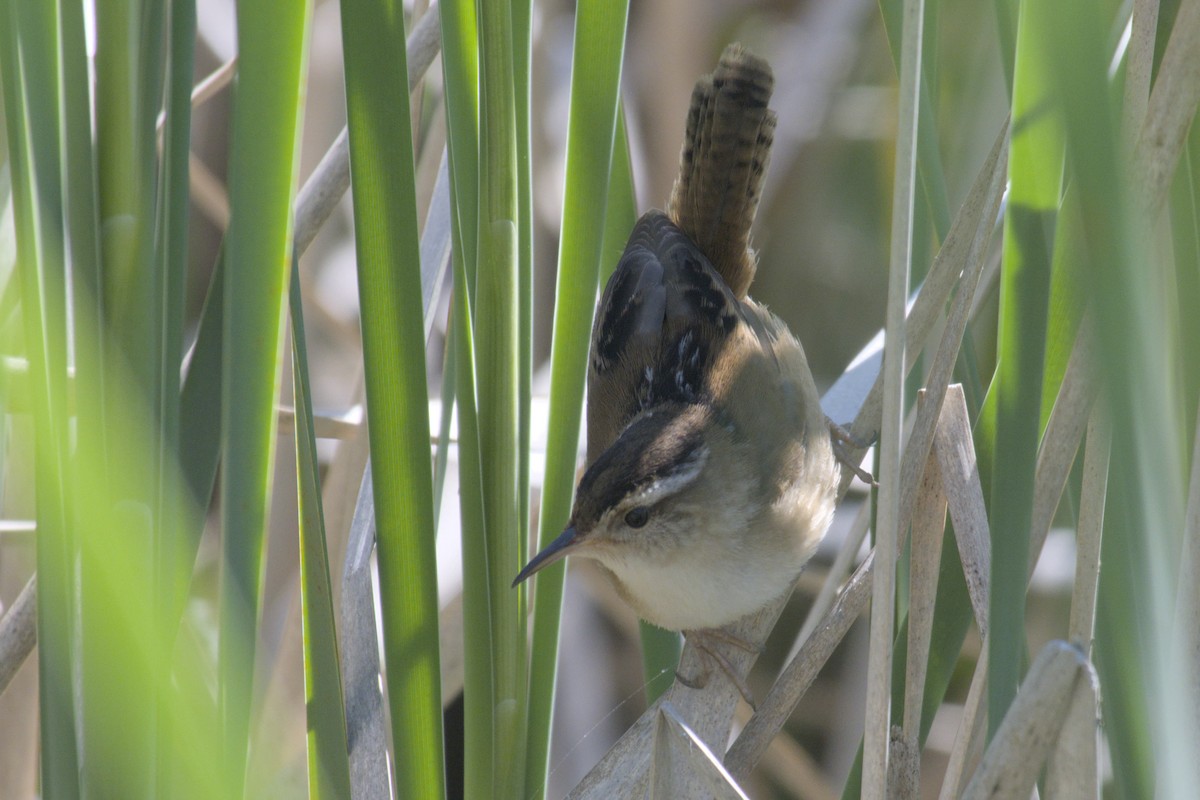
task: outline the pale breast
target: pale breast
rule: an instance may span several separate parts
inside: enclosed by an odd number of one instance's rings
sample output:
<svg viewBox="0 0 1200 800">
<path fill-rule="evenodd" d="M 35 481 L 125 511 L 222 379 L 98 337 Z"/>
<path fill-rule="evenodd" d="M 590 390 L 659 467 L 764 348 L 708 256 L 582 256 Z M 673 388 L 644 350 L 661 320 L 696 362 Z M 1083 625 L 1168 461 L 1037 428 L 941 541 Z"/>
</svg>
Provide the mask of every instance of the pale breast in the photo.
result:
<svg viewBox="0 0 1200 800">
<path fill-rule="evenodd" d="M 763 607 L 790 590 L 825 533 L 833 516 L 837 471 L 826 436 L 804 455 L 791 485 L 753 523 L 739 527 L 722 518 L 721 509 L 714 509 L 705 534 L 698 531 L 681 546 L 660 551 L 598 547 L 588 554 L 600 562 L 610 574 L 619 593 L 641 618 L 666 629 L 685 630 L 722 627 Z"/>
</svg>

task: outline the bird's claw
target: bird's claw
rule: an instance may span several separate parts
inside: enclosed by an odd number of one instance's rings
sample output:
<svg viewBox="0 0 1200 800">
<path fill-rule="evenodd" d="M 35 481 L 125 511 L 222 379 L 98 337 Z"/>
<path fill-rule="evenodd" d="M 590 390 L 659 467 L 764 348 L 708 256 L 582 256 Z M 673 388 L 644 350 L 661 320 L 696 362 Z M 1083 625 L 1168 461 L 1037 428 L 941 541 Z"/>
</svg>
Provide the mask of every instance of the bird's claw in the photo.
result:
<svg viewBox="0 0 1200 800">
<path fill-rule="evenodd" d="M 830 432 L 833 452 L 838 461 L 852 472 L 861 480 L 876 489 L 878 484 L 871 473 L 862 468 L 860 464 L 856 463 L 851 456 L 848 448 L 861 451 L 871 446 L 877 439 L 877 433 L 872 433 L 868 440 L 864 442 L 853 435 L 845 428 L 827 417 L 827 422 Z"/>
<path fill-rule="evenodd" d="M 747 683 L 724 654 L 714 647 L 715 641 L 722 641 L 754 654 L 762 653 L 761 647 L 721 629 L 707 629 L 685 632 L 685 636 L 701 656 L 704 666 L 700 675 L 694 678 L 686 678 L 677 670 L 675 674 L 678 681 L 689 688 L 700 689 L 706 686 L 711 673 L 711 664 L 715 662 L 737 690 L 745 702 L 755 711 L 756 706 L 752 693 Z"/>
</svg>

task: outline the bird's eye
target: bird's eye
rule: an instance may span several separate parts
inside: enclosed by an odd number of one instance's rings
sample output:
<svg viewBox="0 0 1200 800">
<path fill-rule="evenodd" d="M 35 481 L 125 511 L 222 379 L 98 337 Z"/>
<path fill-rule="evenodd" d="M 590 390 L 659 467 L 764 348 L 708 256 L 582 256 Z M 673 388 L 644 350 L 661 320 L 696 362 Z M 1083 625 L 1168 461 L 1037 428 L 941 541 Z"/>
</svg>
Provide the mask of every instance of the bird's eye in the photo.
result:
<svg viewBox="0 0 1200 800">
<path fill-rule="evenodd" d="M 638 506 L 629 511 L 624 518 L 625 523 L 631 528 L 638 529 L 646 525 L 649 519 L 650 513 L 649 508 L 642 506 Z"/>
</svg>

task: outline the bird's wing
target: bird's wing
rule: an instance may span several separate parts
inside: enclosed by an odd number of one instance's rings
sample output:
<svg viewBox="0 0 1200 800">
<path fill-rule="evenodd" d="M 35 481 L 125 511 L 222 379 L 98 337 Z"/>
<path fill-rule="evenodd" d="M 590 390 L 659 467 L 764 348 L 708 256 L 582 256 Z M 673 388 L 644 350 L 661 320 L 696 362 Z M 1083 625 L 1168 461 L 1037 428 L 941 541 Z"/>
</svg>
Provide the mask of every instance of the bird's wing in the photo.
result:
<svg viewBox="0 0 1200 800">
<path fill-rule="evenodd" d="M 739 302 L 694 243 L 660 211 L 650 211 L 636 223 L 622 257 L 603 294 L 594 324 L 588 376 L 588 463 L 592 462 L 610 445 L 633 417 L 649 406 L 669 401 L 696 402 L 703 393 L 703 378 L 710 363 L 740 320 Z"/>
</svg>

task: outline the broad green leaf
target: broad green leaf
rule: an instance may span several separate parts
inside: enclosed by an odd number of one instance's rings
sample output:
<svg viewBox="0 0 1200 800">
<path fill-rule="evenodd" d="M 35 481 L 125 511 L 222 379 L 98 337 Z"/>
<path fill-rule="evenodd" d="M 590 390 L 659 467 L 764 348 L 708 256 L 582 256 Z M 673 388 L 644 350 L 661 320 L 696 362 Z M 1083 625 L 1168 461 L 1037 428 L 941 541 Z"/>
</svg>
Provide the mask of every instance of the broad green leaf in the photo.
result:
<svg viewBox="0 0 1200 800">
<path fill-rule="evenodd" d="M 230 223 L 225 252 L 222 377 L 222 403 L 224 468 L 221 473 L 222 520 L 218 694 L 230 796 L 241 796 L 245 777 L 257 633 L 261 606 L 263 561 L 277 423 L 275 404 L 280 384 L 282 325 L 292 254 L 293 201 L 295 196 L 302 81 L 311 4 L 303 0 L 288 3 L 248 0 L 237 7 L 238 77 L 234 99 L 229 174 Z"/>
<path fill-rule="evenodd" d="M 401 6 L 349 0 L 343 3 L 343 32 L 360 306 L 376 522 L 385 662 L 395 758 L 393 781 L 400 796 L 440 797 L 445 793 L 441 723 L 437 588 L 420 264 L 403 11 Z"/>
</svg>

